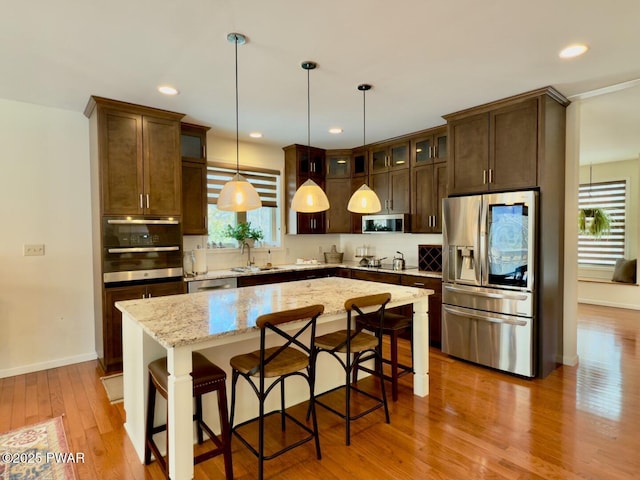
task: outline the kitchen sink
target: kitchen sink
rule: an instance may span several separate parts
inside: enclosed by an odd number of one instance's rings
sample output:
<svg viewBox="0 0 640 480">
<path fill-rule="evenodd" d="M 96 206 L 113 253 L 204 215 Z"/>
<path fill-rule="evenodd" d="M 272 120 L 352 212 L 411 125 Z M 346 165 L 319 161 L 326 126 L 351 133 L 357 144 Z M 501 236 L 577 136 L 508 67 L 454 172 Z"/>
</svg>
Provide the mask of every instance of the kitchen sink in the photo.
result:
<svg viewBox="0 0 640 480">
<path fill-rule="evenodd" d="M 278 268 L 279 267 L 267 266 L 248 266 L 244 267 L 234 267 L 230 269 L 231 271 L 236 272 L 243 273 L 256 272 L 272 270 L 277 270 Z"/>
</svg>

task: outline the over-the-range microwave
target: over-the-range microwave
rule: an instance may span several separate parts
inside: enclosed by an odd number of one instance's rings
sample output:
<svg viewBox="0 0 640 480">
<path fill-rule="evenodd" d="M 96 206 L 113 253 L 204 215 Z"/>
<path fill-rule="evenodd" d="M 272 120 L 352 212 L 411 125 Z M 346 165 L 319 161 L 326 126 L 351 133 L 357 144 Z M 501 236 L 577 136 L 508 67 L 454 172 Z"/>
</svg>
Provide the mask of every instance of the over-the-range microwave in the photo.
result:
<svg viewBox="0 0 640 480">
<path fill-rule="evenodd" d="M 386 215 L 364 215 L 362 218 L 362 233 L 403 233 L 410 232 L 410 214 L 388 214 Z"/>
</svg>

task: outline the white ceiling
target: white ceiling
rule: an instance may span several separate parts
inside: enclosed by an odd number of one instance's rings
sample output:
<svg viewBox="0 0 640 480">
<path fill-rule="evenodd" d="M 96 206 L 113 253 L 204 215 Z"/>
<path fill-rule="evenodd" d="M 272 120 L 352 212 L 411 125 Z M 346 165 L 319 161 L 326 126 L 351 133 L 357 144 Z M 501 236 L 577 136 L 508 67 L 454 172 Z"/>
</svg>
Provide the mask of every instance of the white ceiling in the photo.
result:
<svg viewBox="0 0 640 480">
<path fill-rule="evenodd" d="M 250 41 L 239 49 L 240 139 L 280 146 L 307 142 L 307 75 L 299 63 L 310 59 L 319 65 L 311 74 L 311 144 L 326 148 L 348 148 L 363 144 L 362 94 L 356 88 L 361 82 L 374 84 L 367 94 L 367 143 L 443 124 L 442 115 L 551 84 L 567 97 L 640 77 L 639 0 L 617 0 L 613 3 L 599 0 L 539 0 L 532 2 L 505 0 L 400 0 L 324 0 L 315 2 L 296 0 L 37 0 L 7 3 L 0 17 L 1 98 L 82 112 L 91 94 L 186 113 L 189 121 L 211 126 L 214 135 L 235 136 L 234 47 L 225 38 L 230 31 L 244 33 Z M 557 58 L 560 48 L 575 42 L 586 42 L 591 48 L 587 55 L 568 61 Z M 155 87 L 167 83 L 176 86 L 182 93 L 175 97 L 160 96 Z M 248 140 L 247 133 L 258 130 L 265 134 L 261 140 Z M 332 125 L 344 128 L 343 135 L 331 135 L 327 131 Z"/>
</svg>

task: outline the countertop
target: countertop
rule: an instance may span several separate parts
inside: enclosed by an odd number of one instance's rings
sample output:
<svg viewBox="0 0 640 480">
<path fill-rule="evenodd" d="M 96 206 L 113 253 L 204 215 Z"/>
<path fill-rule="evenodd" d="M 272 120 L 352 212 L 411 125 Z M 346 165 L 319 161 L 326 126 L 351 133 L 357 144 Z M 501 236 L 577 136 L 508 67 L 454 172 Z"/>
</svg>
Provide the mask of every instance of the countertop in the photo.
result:
<svg viewBox="0 0 640 480">
<path fill-rule="evenodd" d="M 265 270 L 259 270 L 244 272 L 238 272 L 234 271 L 230 268 L 215 270 L 211 270 L 206 273 L 190 277 L 185 277 L 185 281 L 203 280 L 225 278 L 229 278 L 258 275 L 272 274 L 282 272 L 286 272 L 330 268 L 345 268 L 366 271 L 380 272 L 404 275 L 420 276 L 441 279 L 442 277 L 441 272 L 430 272 L 418 270 L 418 268 L 408 268 L 404 270 L 393 270 L 390 266 L 389 268 L 381 267 L 377 268 L 360 266 L 358 262 L 345 262 L 338 264 L 316 263 L 291 264 L 277 265 Z"/>
<path fill-rule="evenodd" d="M 116 302 L 116 307 L 142 326 L 149 335 L 166 348 L 172 348 L 200 343 L 214 338 L 237 335 L 256 329 L 255 321 L 258 316 L 267 313 L 301 307 L 320 302 L 325 308 L 323 316 L 327 317 L 344 312 L 344 301 L 349 298 L 386 292 L 392 294 L 391 302 L 406 302 L 433 294 L 433 290 L 336 277 L 269 284 L 264 286 L 221 290 L 190 294 L 175 295 Z"/>
</svg>

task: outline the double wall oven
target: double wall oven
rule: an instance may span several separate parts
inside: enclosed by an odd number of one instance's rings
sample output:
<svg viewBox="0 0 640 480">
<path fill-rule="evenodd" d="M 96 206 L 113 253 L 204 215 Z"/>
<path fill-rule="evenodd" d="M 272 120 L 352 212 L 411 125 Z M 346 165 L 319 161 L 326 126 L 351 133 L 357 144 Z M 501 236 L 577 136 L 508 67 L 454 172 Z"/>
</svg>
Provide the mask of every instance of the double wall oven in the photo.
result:
<svg viewBox="0 0 640 480">
<path fill-rule="evenodd" d="M 487 366 L 528 377 L 535 377 L 536 354 L 535 335 L 536 310 L 535 266 L 536 262 L 537 191 L 511 192 L 448 198 L 443 201 L 443 267 L 442 348 L 445 353 Z"/>
<path fill-rule="evenodd" d="M 179 218 L 159 217 L 155 218 L 141 217 L 102 217 L 101 233 L 102 299 L 102 310 L 97 314 L 103 323 L 96 329 L 96 347 L 99 361 L 106 374 L 122 370 L 122 321 L 121 312 L 115 308 L 115 303 L 121 301 L 184 293 L 185 289 L 183 278 L 182 230 Z"/>
<path fill-rule="evenodd" d="M 103 279 L 106 284 L 131 281 L 154 280 L 182 277 L 182 234 L 179 220 L 171 218 L 141 219 L 114 217 L 103 217 Z"/>
</svg>

